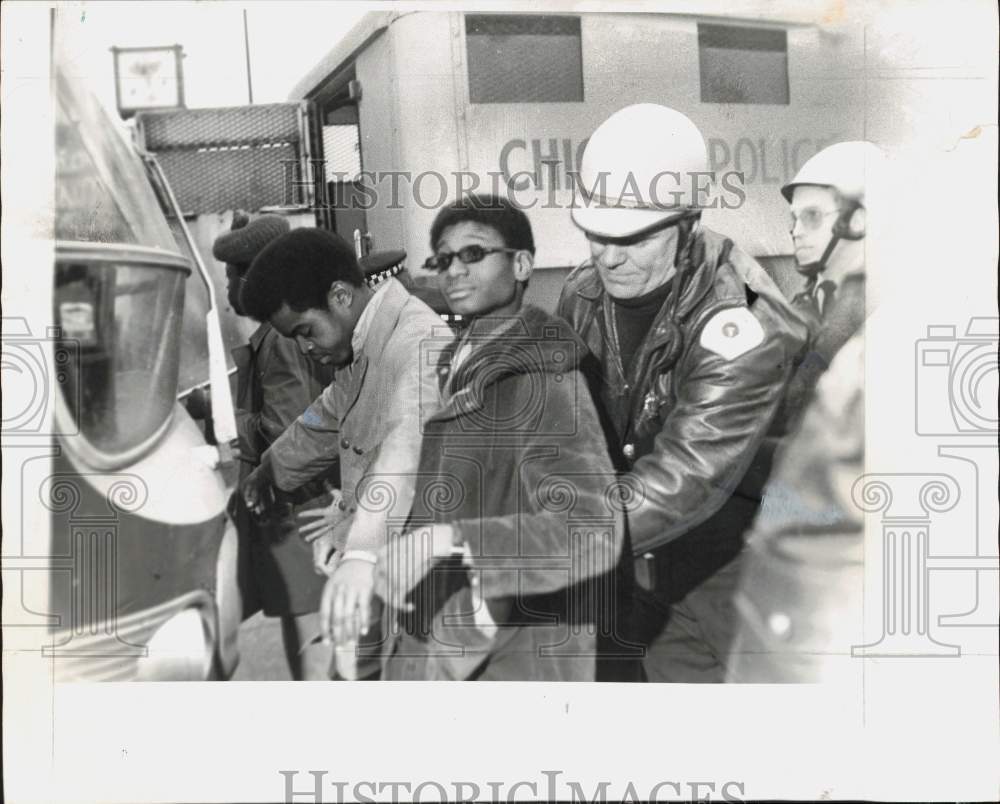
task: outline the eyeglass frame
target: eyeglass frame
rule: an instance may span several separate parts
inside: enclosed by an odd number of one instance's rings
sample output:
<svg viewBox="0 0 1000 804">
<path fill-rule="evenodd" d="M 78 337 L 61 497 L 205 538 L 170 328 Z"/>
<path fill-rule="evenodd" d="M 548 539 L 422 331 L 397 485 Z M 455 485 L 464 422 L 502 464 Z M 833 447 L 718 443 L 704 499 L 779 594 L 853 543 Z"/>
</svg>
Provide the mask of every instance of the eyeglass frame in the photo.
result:
<svg viewBox="0 0 1000 804">
<path fill-rule="evenodd" d="M 820 227 L 822 221 L 831 215 L 837 215 L 842 213 L 842 209 L 822 210 L 818 207 L 807 207 L 801 211 L 804 214 L 798 215 L 790 211 L 791 224 L 788 231 L 794 231 L 796 224 L 801 223 L 804 231 L 810 232 L 815 231 Z M 820 213 L 813 223 L 805 223 L 806 213 Z"/>
<path fill-rule="evenodd" d="M 516 253 L 524 249 L 505 247 L 484 247 L 477 244 L 469 244 L 453 252 L 440 252 L 425 260 L 422 267 L 441 275 L 448 270 L 456 256 L 465 265 L 475 264 L 482 261 L 487 256 L 494 253 Z M 437 261 L 443 258 L 447 260 L 446 264 L 442 266 L 437 266 Z M 462 256 L 464 251 L 467 256 Z M 474 256 L 480 252 L 480 256 Z"/>
</svg>

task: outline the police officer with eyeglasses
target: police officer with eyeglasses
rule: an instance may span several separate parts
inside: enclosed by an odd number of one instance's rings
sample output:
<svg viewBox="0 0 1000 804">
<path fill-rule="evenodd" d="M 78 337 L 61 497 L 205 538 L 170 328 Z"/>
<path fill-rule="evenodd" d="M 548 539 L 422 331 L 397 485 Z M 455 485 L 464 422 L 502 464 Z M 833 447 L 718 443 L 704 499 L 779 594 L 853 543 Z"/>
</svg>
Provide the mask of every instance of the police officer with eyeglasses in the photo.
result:
<svg viewBox="0 0 1000 804">
<path fill-rule="evenodd" d="M 869 142 L 843 142 L 828 147 L 809 160 L 782 192 L 791 209 L 791 233 L 799 271 L 806 283 L 792 301 L 810 323 L 809 347 L 791 379 L 788 394 L 769 441 L 778 450 L 775 468 L 763 491 L 763 502 L 743 557 L 743 573 L 735 601 L 741 623 L 727 665 L 729 682 L 850 682 L 851 645 L 856 643 L 861 620 L 864 543 L 863 521 L 851 500 L 850 485 L 864 470 L 864 324 L 866 317 L 865 278 L 872 191 L 887 178 L 882 152 Z M 788 441 L 778 449 L 778 438 L 784 434 Z"/>
<path fill-rule="evenodd" d="M 838 351 L 861 327 L 866 315 L 865 288 L 865 262 L 868 215 L 866 188 L 884 178 L 885 162 L 882 152 L 871 142 L 855 141 L 834 144 L 814 155 L 781 191 L 791 209 L 790 229 L 798 271 L 806 279 L 802 290 L 793 297 L 792 304 L 808 321 L 810 332 L 809 348 L 793 374 L 780 421 L 788 432 L 795 429 L 822 373 L 826 371 Z"/>
</svg>

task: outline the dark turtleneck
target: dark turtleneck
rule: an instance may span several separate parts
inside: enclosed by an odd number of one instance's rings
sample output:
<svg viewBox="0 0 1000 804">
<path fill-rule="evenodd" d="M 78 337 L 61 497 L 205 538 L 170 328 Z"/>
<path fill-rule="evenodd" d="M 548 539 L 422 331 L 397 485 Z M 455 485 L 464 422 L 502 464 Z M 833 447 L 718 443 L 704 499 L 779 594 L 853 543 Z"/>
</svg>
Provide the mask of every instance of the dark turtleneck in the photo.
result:
<svg viewBox="0 0 1000 804">
<path fill-rule="evenodd" d="M 632 373 L 633 364 L 643 342 L 663 305 L 670 293 L 673 283 L 672 279 L 644 295 L 628 299 L 612 299 L 613 305 L 622 365 L 628 374 Z"/>
</svg>

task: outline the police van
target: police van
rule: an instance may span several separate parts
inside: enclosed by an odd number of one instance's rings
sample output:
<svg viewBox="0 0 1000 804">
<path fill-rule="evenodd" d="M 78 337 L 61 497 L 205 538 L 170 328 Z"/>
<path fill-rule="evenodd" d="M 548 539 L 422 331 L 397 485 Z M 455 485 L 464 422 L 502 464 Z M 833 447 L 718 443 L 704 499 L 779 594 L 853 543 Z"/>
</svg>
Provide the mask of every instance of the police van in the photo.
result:
<svg viewBox="0 0 1000 804">
<path fill-rule="evenodd" d="M 357 250 L 405 249 L 416 285 L 427 290 L 433 282 L 419 268 L 429 251 L 427 235 L 437 208 L 466 191 L 506 192 L 528 211 L 536 236 L 537 268 L 528 291 L 529 300 L 552 309 L 566 273 L 588 257 L 585 240 L 570 219 L 574 183 L 588 135 L 613 112 L 632 103 L 654 102 L 687 114 L 704 136 L 715 188 L 702 214 L 706 225 L 729 236 L 761 261 L 785 292 L 797 289 L 786 204 L 779 191 L 811 156 L 836 141 L 866 139 L 890 152 L 917 152 L 916 165 L 950 148 L 979 123 L 980 109 L 992 103 L 987 82 L 966 80 L 983 72 L 977 53 L 946 37 L 927 37 L 935 12 L 906 5 L 839 5 L 826 12 L 815 5 L 790 2 L 732 4 L 705 0 L 675 13 L 493 13 L 457 10 L 371 11 L 295 84 L 286 103 L 139 113 L 136 118 L 138 139 L 160 158 L 208 263 L 212 239 L 229 224 L 228 211 L 236 207 L 288 215 L 291 225 L 319 225 L 356 241 Z M 223 315 L 224 336 L 233 344 L 241 336 L 238 321 Z M 975 9 L 955 9 L 952 14 L 973 18 Z"/>
<path fill-rule="evenodd" d="M 864 78 L 856 63 L 863 33 L 859 24 L 832 33 L 807 13 L 792 11 L 766 19 L 655 13 L 495 13 L 435 11 L 369 13 L 292 90 L 290 101 L 308 101 L 315 126 L 312 150 L 316 172 L 315 196 L 323 224 L 349 235 L 355 229 L 369 232 L 377 246 L 400 245 L 411 255 L 411 269 L 428 254 L 427 234 L 436 209 L 463 191 L 508 191 L 528 212 L 535 230 L 538 268 L 529 291 L 535 301 L 552 306 L 566 271 L 587 258 L 586 243 L 569 218 L 574 179 L 588 135 L 612 112 L 630 103 L 653 102 L 676 108 L 689 116 L 704 134 L 716 183 L 727 176 L 743 188 L 739 202 L 704 210 L 705 223 L 729 235 L 782 279 L 791 274 L 787 207 L 778 190 L 806 160 L 827 145 L 844 139 L 879 138 L 882 116 L 870 113 L 877 96 L 864 101 Z"/>
<path fill-rule="evenodd" d="M 15 217 L 26 217 L 5 242 L 3 345 L 4 554 L 3 559 L 5 659 L 42 657 L 45 677 L 61 681 L 200 680 L 229 677 L 237 662 L 236 638 L 241 614 L 236 582 L 236 532 L 225 508 L 235 474 L 224 436 L 236 437 L 217 315 L 203 316 L 198 336 L 209 359 L 215 421 L 222 447 L 211 444 L 177 399 L 190 306 L 185 303 L 188 281 L 208 276 L 175 237 L 168 222 L 171 192 L 154 164 L 137 152 L 119 121 L 113 121 L 73 68 L 73 51 L 56 16 L 50 77 L 38 76 L 42 104 L 18 113 L 33 113 L 35 149 L 23 142 L 20 153 L 35 153 L 30 181 L 19 188 Z M 15 108 L 29 95 L 13 96 Z"/>
</svg>

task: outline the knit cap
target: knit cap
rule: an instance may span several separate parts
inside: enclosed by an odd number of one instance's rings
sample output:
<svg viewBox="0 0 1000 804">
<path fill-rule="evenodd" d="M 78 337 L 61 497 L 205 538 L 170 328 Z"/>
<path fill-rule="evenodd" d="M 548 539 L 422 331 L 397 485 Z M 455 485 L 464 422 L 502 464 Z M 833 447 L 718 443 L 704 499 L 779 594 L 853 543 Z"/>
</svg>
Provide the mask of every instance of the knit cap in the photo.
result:
<svg viewBox="0 0 1000 804">
<path fill-rule="evenodd" d="M 290 226 L 285 218 L 277 215 L 265 214 L 251 221 L 247 213 L 238 210 L 234 213 L 230 232 L 218 236 L 213 245 L 213 255 L 216 260 L 233 265 L 239 269 L 242 274 L 261 250 L 276 238 L 290 231 Z"/>
</svg>

